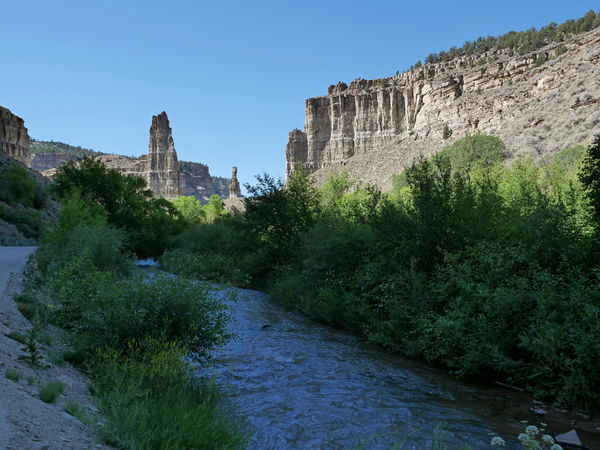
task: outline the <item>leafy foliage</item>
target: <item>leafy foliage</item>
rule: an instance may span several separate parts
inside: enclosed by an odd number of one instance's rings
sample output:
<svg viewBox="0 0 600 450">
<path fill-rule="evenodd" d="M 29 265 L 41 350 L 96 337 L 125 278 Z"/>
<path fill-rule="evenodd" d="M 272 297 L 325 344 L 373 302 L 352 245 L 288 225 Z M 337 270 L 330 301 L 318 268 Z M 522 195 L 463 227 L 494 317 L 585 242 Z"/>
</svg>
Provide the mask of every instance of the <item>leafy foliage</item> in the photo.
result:
<svg viewBox="0 0 600 450">
<path fill-rule="evenodd" d="M 54 177 L 54 191 L 63 198 L 79 193 L 90 200 L 94 204 L 100 205 L 106 210 L 108 223 L 127 232 L 129 247 L 140 257 L 158 256 L 163 253 L 173 234 L 180 230 L 179 216 L 176 209 L 169 201 L 162 199 L 154 199 L 143 178 L 135 176 L 125 176 L 114 170 L 109 170 L 102 162 L 89 158 L 76 162 L 70 162 L 59 167 Z"/>
<path fill-rule="evenodd" d="M 395 191 L 389 196 L 367 186 L 354 185 L 345 174 L 331 177 L 319 192 L 301 172 L 290 178 L 286 186 L 267 176 L 259 177 L 245 215 L 213 226 L 202 226 L 176 240 L 173 261 L 182 255 L 181 266 L 202 267 L 202 276 L 228 277 L 228 270 L 209 270 L 210 261 L 218 260 L 218 268 L 239 267 L 250 279 L 249 284 L 268 287 L 277 299 L 322 321 L 347 328 L 384 347 L 448 367 L 460 376 L 480 376 L 504 380 L 562 404 L 578 403 L 591 409 L 600 407 L 600 373 L 594 362 L 600 358 L 600 324 L 595 319 L 600 313 L 600 268 L 597 257 L 598 223 L 592 214 L 597 188 L 598 140 L 588 149 L 577 147 L 562 151 L 545 162 L 523 157 L 507 167 L 504 163 L 504 144 L 497 138 L 475 135 L 458 141 L 428 161 L 420 161 L 397 178 Z M 587 153 L 579 179 L 578 172 L 583 154 Z M 231 281 L 238 282 L 232 271 Z"/>
<path fill-rule="evenodd" d="M 175 343 L 151 340 L 145 348 L 132 345 L 126 358 L 114 351 L 102 352 L 94 368 L 95 390 L 99 398 L 102 412 L 106 415 L 108 423 L 103 430 L 104 439 L 113 446 L 120 448 L 149 449 L 178 449 L 189 448 L 230 449 L 243 448 L 244 441 L 240 425 L 225 417 L 218 405 L 218 393 L 210 383 L 194 376 L 191 369 L 180 356 L 185 349 Z"/>
</svg>

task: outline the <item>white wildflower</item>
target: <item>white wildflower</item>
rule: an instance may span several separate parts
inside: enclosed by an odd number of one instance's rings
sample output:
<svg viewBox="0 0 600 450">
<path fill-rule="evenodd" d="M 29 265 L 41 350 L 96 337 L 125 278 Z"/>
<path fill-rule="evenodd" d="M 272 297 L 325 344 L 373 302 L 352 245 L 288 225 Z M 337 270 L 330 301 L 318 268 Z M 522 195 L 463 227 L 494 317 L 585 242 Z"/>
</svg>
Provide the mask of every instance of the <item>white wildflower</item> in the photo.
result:
<svg viewBox="0 0 600 450">
<path fill-rule="evenodd" d="M 526 434 L 532 437 L 536 436 L 539 434 L 539 430 L 536 426 L 532 425 L 528 426 L 527 425 L 525 432 Z"/>
<path fill-rule="evenodd" d="M 548 444 L 549 445 L 554 444 L 554 440 L 552 437 L 552 436 L 546 434 L 544 435 L 543 435 L 541 439 L 544 444 Z"/>
<path fill-rule="evenodd" d="M 496 436 L 492 438 L 490 445 L 493 446 L 504 447 L 505 445 L 505 441 L 502 437 Z"/>
<path fill-rule="evenodd" d="M 550 448 L 550 450 L 563 450 L 562 446 L 561 446 L 558 444 L 553 444 Z"/>
<path fill-rule="evenodd" d="M 528 434 L 522 433 L 518 435 L 518 440 L 522 443 L 520 444 L 526 445 L 530 443 L 531 442 L 531 438 Z"/>
</svg>

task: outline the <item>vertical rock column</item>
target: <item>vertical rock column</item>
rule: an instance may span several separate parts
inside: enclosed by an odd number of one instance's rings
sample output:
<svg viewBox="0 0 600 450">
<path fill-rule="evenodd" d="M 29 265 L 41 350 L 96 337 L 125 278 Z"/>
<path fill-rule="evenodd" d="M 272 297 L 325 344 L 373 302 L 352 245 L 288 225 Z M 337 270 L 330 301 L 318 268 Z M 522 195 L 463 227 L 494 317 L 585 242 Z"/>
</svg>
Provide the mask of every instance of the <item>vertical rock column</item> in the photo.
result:
<svg viewBox="0 0 600 450">
<path fill-rule="evenodd" d="M 229 185 L 229 198 L 237 198 L 241 197 L 241 194 L 240 185 L 237 178 L 237 168 L 235 165 L 232 169 L 232 174 L 231 179 Z"/>
<path fill-rule="evenodd" d="M 163 112 L 156 116 L 153 116 L 150 131 L 150 135 L 148 156 L 146 162 L 146 177 L 149 187 L 154 193 L 155 197 L 170 198 L 175 198 L 180 196 L 180 181 L 179 164 L 172 136 L 172 132 L 166 112 Z"/>
</svg>

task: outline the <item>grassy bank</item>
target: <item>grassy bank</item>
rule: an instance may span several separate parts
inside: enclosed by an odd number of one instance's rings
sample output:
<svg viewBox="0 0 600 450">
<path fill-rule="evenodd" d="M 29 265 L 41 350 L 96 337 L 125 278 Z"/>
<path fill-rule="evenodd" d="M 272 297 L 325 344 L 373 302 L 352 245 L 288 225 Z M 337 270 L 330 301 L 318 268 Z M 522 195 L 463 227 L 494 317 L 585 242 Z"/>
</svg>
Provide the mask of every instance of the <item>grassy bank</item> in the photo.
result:
<svg viewBox="0 0 600 450">
<path fill-rule="evenodd" d="M 600 264 L 597 256 L 600 209 L 598 176 L 600 140 L 589 148 L 569 148 L 547 160 L 520 159 L 506 166 L 503 142 L 490 136 L 472 136 L 456 142 L 431 161 L 421 161 L 396 178 L 393 192 L 386 194 L 368 186 L 356 186 L 344 175 L 333 177 L 318 190 L 301 171 L 290 177 L 286 186 L 265 174 L 249 189 L 245 215 L 218 219 L 214 223 L 189 227 L 175 241 L 161 260 L 167 269 L 189 277 L 217 279 L 270 290 L 277 299 L 320 320 L 350 330 L 386 348 L 445 366 L 461 377 L 483 377 L 523 387 L 537 396 L 558 404 L 597 409 L 600 404 L 600 322 Z"/>
<path fill-rule="evenodd" d="M 210 296 L 204 285 L 157 275 L 150 278 L 136 269 L 133 263 L 134 252 L 151 236 L 156 252 L 170 238 L 170 231 L 179 227 L 179 219 L 167 205 L 153 199 L 136 178 L 131 181 L 92 162 L 88 162 L 78 167 L 71 165 L 58 174 L 56 191 L 63 203 L 56 224 L 44 234 L 31 264 L 26 283 L 28 306 L 33 321 L 38 329 L 49 323 L 65 328 L 70 351 L 64 358 L 83 367 L 91 377 L 93 393 L 106 420 L 100 431 L 105 442 L 118 448 L 149 449 L 211 448 L 226 449 L 243 447 L 244 439 L 240 425 L 220 406 L 218 390 L 207 380 L 198 377 L 188 361 L 203 362 L 209 349 L 226 341 L 230 338 L 225 329 L 227 316 L 223 305 Z M 146 256 L 149 249 L 145 248 L 141 255 Z"/>
</svg>

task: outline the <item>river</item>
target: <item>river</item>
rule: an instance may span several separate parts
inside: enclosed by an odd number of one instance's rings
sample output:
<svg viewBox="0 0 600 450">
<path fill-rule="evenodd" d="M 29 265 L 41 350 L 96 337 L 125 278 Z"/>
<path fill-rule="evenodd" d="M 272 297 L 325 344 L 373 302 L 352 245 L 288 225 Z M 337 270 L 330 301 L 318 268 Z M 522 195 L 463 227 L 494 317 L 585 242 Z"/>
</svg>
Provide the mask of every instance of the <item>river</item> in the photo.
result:
<svg viewBox="0 0 600 450">
<path fill-rule="evenodd" d="M 501 434 L 507 441 L 507 448 L 518 448 L 513 437 L 525 427 L 514 418 L 514 399 L 506 391 L 459 382 L 446 373 L 383 351 L 347 333 L 320 324 L 271 301 L 265 293 L 250 290 L 234 289 L 229 291 L 237 294 L 237 300 L 231 300 L 225 291 L 218 292 L 230 308 L 232 319 L 229 326 L 236 336 L 231 342 L 213 351 L 214 363 L 209 371 L 227 394 L 234 411 L 244 419 L 252 436 L 249 449 L 312 449 L 361 448 L 386 449 L 406 438 L 403 448 L 412 449 L 430 448 L 436 425 L 445 423 L 445 441 L 450 449 L 467 444 L 476 449 L 489 447 L 492 434 Z"/>
</svg>

